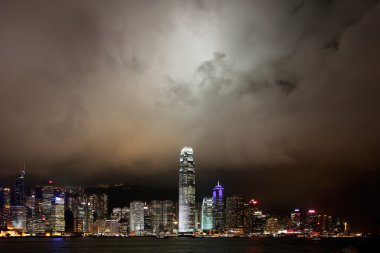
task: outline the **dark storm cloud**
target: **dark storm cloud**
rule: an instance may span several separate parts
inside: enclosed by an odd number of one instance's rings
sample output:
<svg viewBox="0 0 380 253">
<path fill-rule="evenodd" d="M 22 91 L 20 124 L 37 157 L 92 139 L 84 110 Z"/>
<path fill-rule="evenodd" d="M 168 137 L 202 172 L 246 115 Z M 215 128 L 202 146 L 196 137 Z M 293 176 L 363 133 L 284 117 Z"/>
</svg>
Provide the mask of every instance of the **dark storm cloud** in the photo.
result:
<svg viewBox="0 0 380 253">
<path fill-rule="evenodd" d="M 166 168 L 169 161 L 183 144 L 193 145 L 201 151 L 207 166 L 222 166 L 214 163 L 219 153 L 228 157 L 227 164 L 244 167 L 247 163 L 279 165 L 297 164 L 301 161 L 319 163 L 326 167 L 336 163 L 354 164 L 358 166 L 373 167 L 379 165 L 376 157 L 379 119 L 377 115 L 378 73 L 375 69 L 378 55 L 376 24 L 379 8 L 376 1 L 293 1 L 279 4 L 266 1 L 242 1 L 238 4 L 215 1 L 197 1 L 190 3 L 113 1 L 106 3 L 99 1 L 36 1 L 32 3 L 21 1 L 5 1 L 1 10 L 1 86 L 2 150 L 4 166 L 10 166 L 20 159 L 28 160 L 47 168 L 61 163 L 67 166 L 114 167 L 126 165 L 132 167 L 144 160 L 153 167 Z M 160 146 L 157 157 L 150 155 Z"/>
<path fill-rule="evenodd" d="M 194 129 L 201 133 L 199 143 L 202 150 L 215 150 L 219 152 L 210 152 L 204 162 L 209 166 L 213 166 L 219 160 L 220 152 L 233 167 L 246 166 L 248 162 L 258 167 L 269 164 L 273 166 L 306 166 L 318 164 L 320 169 L 331 169 L 351 167 L 375 168 L 379 165 L 376 154 L 379 150 L 376 140 L 380 138 L 375 128 L 380 123 L 376 107 L 379 89 L 377 83 L 379 79 L 373 66 L 367 66 L 365 61 L 357 64 L 354 54 L 359 50 L 364 55 L 379 54 L 377 46 L 365 50 L 354 48 L 352 36 L 360 39 L 362 26 L 371 25 L 377 17 L 378 7 L 370 1 L 366 4 L 336 2 L 327 4 L 313 2 L 304 6 L 304 13 L 300 10 L 297 17 L 288 18 L 284 7 L 285 24 L 278 23 L 274 26 L 275 32 L 268 28 L 264 33 L 254 34 L 259 38 L 272 37 L 276 39 L 281 37 L 285 40 L 273 41 L 266 46 L 253 42 L 245 47 L 246 55 L 240 60 L 252 59 L 246 66 L 240 66 L 224 52 L 216 52 L 213 59 L 200 64 L 196 71 L 196 78 L 191 84 L 178 82 L 175 90 L 185 90 L 177 100 L 186 103 L 192 97 L 187 109 L 196 112 Z M 325 40 L 340 33 L 342 48 L 339 52 L 324 51 Z M 259 59 L 255 59 L 256 49 L 269 51 L 268 57 L 258 55 Z M 366 35 L 373 37 L 360 43 L 379 39 L 377 33 Z M 283 47 L 287 36 L 292 43 L 289 47 Z M 363 132 L 360 127 L 364 124 L 372 130 Z M 306 18 L 311 25 L 297 25 Z M 232 38 L 233 42 L 239 43 L 239 38 Z M 283 31 L 279 31 L 282 25 L 287 27 Z M 368 68 L 372 68 L 373 73 L 369 74 Z M 349 69 L 355 65 L 355 72 Z M 284 49 L 276 52 L 277 47 Z M 271 21 L 277 17 L 270 16 Z M 189 91 L 189 85 L 194 88 Z M 358 94 L 359 89 L 363 94 Z"/>
</svg>

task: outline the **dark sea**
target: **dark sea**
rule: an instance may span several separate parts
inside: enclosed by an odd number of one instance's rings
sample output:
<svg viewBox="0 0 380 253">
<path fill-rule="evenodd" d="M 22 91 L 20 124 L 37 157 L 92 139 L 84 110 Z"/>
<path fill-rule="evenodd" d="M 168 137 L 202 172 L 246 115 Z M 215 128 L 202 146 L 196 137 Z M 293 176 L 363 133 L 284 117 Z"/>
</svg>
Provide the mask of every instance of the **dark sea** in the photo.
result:
<svg viewBox="0 0 380 253">
<path fill-rule="evenodd" d="M 181 252 L 187 253 L 196 252 L 208 253 L 209 252 L 222 253 L 233 252 L 257 253 L 284 252 L 288 253 L 295 252 L 332 252 L 336 253 L 373 252 L 380 253 L 380 240 L 377 238 L 341 238 L 323 239 L 319 241 L 315 241 L 307 239 L 289 238 L 172 238 L 166 239 L 146 238 L 96 238 L 84 237 L 67 239 L 57 238 L 30 238 L 8 239 L 0 239 L 0 253 L 37 252 L 84 252 L 95 253 L 118 252 L 160 252 L 158 253 L 170 252 L 174 253 Z"/>
</svg>

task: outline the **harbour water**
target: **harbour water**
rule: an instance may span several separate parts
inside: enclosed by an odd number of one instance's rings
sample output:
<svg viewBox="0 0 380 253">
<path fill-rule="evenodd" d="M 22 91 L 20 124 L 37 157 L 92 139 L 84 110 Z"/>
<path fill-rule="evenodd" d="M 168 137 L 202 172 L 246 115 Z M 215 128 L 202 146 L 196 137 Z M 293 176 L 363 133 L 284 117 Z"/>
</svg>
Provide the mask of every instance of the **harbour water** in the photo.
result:
<svg viewBox="0 0 380 253">
<path fill-rule="evenodd" d="M 138 238 L 99 238 L 84 237 L 67 239 L 59 238 L 32 238 L 0 239 L 0 253 L 36 252 L 52 252 L 56 253 L 77 252 L 101 253 L 112 252 L 147 252 L 190 253 L 194 252 L 207 253 L 215 252 L 218 253 L 230 253 L 241 252 L 248 253 L 293 252 L 304 252 L 319 253 L 324 252 L 343 253 L 366 252 L 380 252 L 380 242 L 378 238 L 340 238 L 324 239 L 317 241 L 308 239 L 288 238 L 179 238 L 159 239 L 146 237 Z"/>
</svg>

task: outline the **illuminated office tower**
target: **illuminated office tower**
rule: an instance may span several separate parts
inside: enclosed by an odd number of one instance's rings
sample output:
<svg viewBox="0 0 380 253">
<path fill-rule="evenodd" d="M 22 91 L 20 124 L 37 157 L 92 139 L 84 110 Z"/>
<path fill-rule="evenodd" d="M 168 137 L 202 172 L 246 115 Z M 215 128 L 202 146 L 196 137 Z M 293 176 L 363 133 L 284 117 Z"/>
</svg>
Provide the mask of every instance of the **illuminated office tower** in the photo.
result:
<svg viewBox="0 0 380 253">
<path fill-rule="evenodd" d="M 252 214 L 251 221 L 250 232 L 254 234 L 263 234 L 267 218 L 265 214 L 261 213 L 263 212 L 259 210 L 257 210 Z"/>
<path fill-rule="evenodd" d="M 266 220 L 265 224 L 264 233 L 267 234 L 271 234 L 273 235 L 278 233 L 281 228 L 278 218 L 274 217 L 268 217 Z"/>
<path fill-rule="evenodd" d="M 162 220 L 162 201 L 158 200 L 154 200 L 152 201 L 151 202 L 151 219 L 152 233 L 157 234 L 163 230 Z"/>
<path fill-rule="evenodd" d="M 83 220 L 83 233 L 91 233 L 92 231 L 93 223 L 95 218 L 96 218 L 94 214 L 96 213 L 89 202 L 89 198 L 90 199 L 87 195 L 83 195 L 80 199 L 81 203 L 80 201 L 79 213 L 78 217 Z"/>
<path fill-rule="evenodd" d="M 93 194 L 88 196 L 89 202 L 89 204 L 91 208 L 94 212 L 94 218 L 97 219 L 103 219 L 107 217 L 108 211 L 108 198 L 107 194 L 103 193 L 105 194 Z"/>
<path fill-rule="evenodd" d="M 334 231 L 336 233 L 342 233 L 344 228 L 343 225 L 344 227 L 344 225 L 340 218 L 338 216 L 335 220 Z"/>
<path fill-rule="evenodd" d="M 151 213 L 151 208 L 145 201 L 144 206 L 144 228 L 143 230 L 148 233 L 150 233 L 152 232 L 152 228 Z"/>
<path fill-rule="evenodd" d="M 335 224 L 333 220 L 333 217 L 332 216 L 328 216 L 327 219 L 327 229 L 328 233 L 329 233 L 333 234 L 334 232 Z"/>
<path fill-rule="evenodd" d="M 322 220 L 320 224 L 321 232 L 325 234 L 328 232 L 328 217 L 326 214 L 322 216 Z"/>
<path fill-rule="evenodd" d="M 293 210 L 295 211 L 291 212 L 290 219 L 290 229 L 294 232 L 300 232 L 302 228 L 302 216 L 300 210 L 301 209 L 295 209 Z"/>
<path fill-rule="evenodd" d="M 4 188 L 3 190 L 4 206 L 6 207 L 10 207 L 11 205 L 11 189 L 9 188 Z"/>
<path fill-rule="evenodd" d="M 98 206 L 99 212 L 99 216 L 102 218 L 106 218 L 108 214 L 108 195 L 104 193 L 99 196 L 99 208 Z"/>
<path fill-rule="evenodd" d="M 196 202 L 196 207 L 195 211 L 196 209 L 195 216 L 195 227 L 196 231 L 200 231 L 201 230 L 202 216 L 202 203 Z"/>
<path fill-rule="evenodd" d="M 134 201 L 130 203 L 130 231 L 136 233 L 142 232 L 144 229 L 144 202 L 140 201 Z"/>
<path fill-rule="evenodd" d="M 174 202 L 170 200 L 164 200 L 162 203 L 162 211 L 163 227 L 163 231 L 166 232 L 172 232 L 174 228 L 175 211 Z"/>
<path fill-rule="evenodd" d="M 35 211 L 36 205 L 36 198 L 35 193 L 33 190 L 30 196 L 26 198 L 26 207 L 30 209 L 35 213 L 36 209 Z"/>
<path fill-rule="evenodd" d="M 201 229 L 204 231 L 208 231 L 213 229 L 213 201 L 211 197 L 204 197 L 202 203 L 202 212 L 201 225 Z"/>
<path fill-rule="evenodd" d="M 3 228 L 5 228 L 4 223 L 6 219 L 5 220 L 4 213 L 4 202 L 3 189 L 4 188 L 0 187 L 0 231 Z"/>
<path fill-rule="evenodd" d="M 35 193 L 33 190 L 30 196 L 26 198 L 27 217 L 27 232 L 31 234 L 34 234 L 35 227 L 36 221 L 36 202 Z"/>
<path fill-rule="evenodd" d="M 162 200 L 153 200 L 151 203 L 151 221 L 152 231 L 155 235 L 161 232 L 171 232 L 174 228 L 174 222 L 173 224 L 174 218 L 174 204 L 172 201 L 168 200 L 160 201 Z"/>
<path fill-rule="evenodd" d="M 53 181 L 49 181 L 48 183 L 49 184 L 42 187 L 42 212 L 43 220 L 45 221 L 46 229 L 49 233 L 51 230 L 51 219 L 52 201 L 54 194 L 54 192 Z"/>
<path fill-rule="evenodd" d="M 263 234 L 267 217 L 266 216 L 259 207 L 259 202 L 255 199 L 251 199 L 248 204 L 249 211 L 249 232 L 255 234 Z"/>
<path fill-rule="evenodd" d="M 124 219 L 128 221 L 128 225 L 129 224 L 130 216 L 130 208 L 128 207 L 123 207 L 121 211 L 122 219 Z"/>
<path fill-rule="evenodd" d="M 242 229 L 244 225 L 244 202 L 242 197 L 238 196 L 234 196 L 226 198 L 226 228 L 231 229 Z"/>
<path fill-rule="evenodd" d="M 16 177 L 15 181 L 14 194 L 14 204 L 17 206 L 25 206 L 26 202 L 26 194 L 27 196 L 26 189 L 26 179 L 25 166 L 24 164 L 24 168 L 21 172 L 20 175 Z"/>
<path fill-rule="evenodd" d="M 10 211 L 10 216 L 9 216 L 7 225 L 8 229 L 11 229 L 16 230 L 20 232 L 25 232 L 26 230 L 26 207 L 24 206 L 11 206 Z"/>
<path fill-rule="evenodd" d="M 318 216 L 315 210 L 314 209 L 310 209 L 306 214 L 305 227 L 304 231 L 309 233 L 316 232 L 318 227 Z"/>
<path fill-rule="evenodd" d="M 220 184 L 218 180 L 218 184 L 213 188 L 213 222 L 214 222 L 213 226 L 215 231 L 220 232 L 224 230 L 225 223 L 224 202 L 224 188 Z"/>
<path fill-rule="evenodd" d="M 346 221 L 343 222 L 344 229 L 343 233 L 345 234 L 343 235 L 349 235 L 350 233 L 350 224 Z"/>
<path fill-rule="evenodd" d="M 244 209 L 243 214 L 244 212 L 243 224 L 245 233 L 249 233 L 250 224 L 251 220 L 251 208 L 249 204 L 250 203 L 244 203 L 244 207 L 243 207 Z"/>
<path fill-rule="evenodd" d="M 7 226 L 7 221 L 10 216 L 11 200 L 11 189 L 9 188 L 3 188 L 2 191 L 2 196 L 3 198 L 1 214 L 0 219 L 0 228 L 6 228 Z"/>
<path fill-rule="evenodd" d="M 65 208 L 65 200 L 64 202 L 65 197 L 63 193 L 57 197 L 53 198 L 52 205 L 51 218 L 51 222 L 52 232 L 55 233 L 61 233 L 61 234 L 65 232 L 65 220 L 64 216 Z"/>
<path fill-rule="evenodd" d="M 179 181 L 179 219 L 178 224 L 180 233 L 193 233 L 195 230 L 195 217 L 196 213 L 195 190 L 195 167 L 193 149 L 190 147 L 184 147 L 180 153 Z"/>
<path fill-rule="evenodd" d="M 118 236 L 120 235 L 119 228 L 119 222 L 116 220 L 110 220 L 106 219 L 105 221 L 104 219 L 104 235 L 109 236 Z"/>
<path fill-rule="evenodd" d="M 121 211 L 122 209 L 118 207 L 114 208 L 113 208 L 111 215 L 111 218 L 114 220 L 118 220 L 118 221 L 120 220 L 122 215 Z"/>
<path fill-rule="evenodd" d="M 73 202 L 73 206 L 74 228 L 74 233 L 80 234 L 82 233 L 86 233 L 90 232 L 92 226 L 93 218 L 92 210 L 89 207 L 86 196 L 82 194 L 80 194 Z"/>
</svg>

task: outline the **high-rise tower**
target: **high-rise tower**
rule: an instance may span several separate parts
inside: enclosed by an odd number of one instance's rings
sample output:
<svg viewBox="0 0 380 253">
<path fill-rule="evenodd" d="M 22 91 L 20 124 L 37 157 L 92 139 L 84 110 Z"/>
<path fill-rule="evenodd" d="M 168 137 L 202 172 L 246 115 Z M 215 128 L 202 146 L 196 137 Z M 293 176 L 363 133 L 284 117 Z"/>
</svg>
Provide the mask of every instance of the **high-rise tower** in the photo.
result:
<svg viewBox="0 0 380 253">
<path fill-rule="evenodd" d="M 244 202 L 242 197 L 238 196 L 232 196 L 226 198 L 226 207 L 225 211 L 226 221 L 225 227 L 232 230 L 241 229 L 244 227 Z"/>
<path fill-rule="evenodd" d="M 201 229 L 204 231 L 212 230 L 213 228 L 213 199 L 210 197 L 205 197 L 204 199 L 203 197 L 202 208 L 202 214 Z"/>
<path fill-rule="evenodd" d="M 214 187 L 213 192 L 213 198 L 212 196 L 213 202 L 213 222 L 214 222 L 213 226 L 214 230 L 218 232 L 222 232 L 224 229 L 225 221 L 224 223 L 225 216 L 224 209 L 224 189 L 222 185 L 221 186 L 218 180 L 218 184 Z"/>
<path fill-rule="evenodd" d="M 19 176 L 17 176 L 15 180 L 14 195 L 14 201 L 16 206 L 25 206 L 26 204 L 26 198 L 27 194 L 26 189 L 26 179 L 25 164 L 24 162 L 24 167 Z"/>
<path fill-rule="evenodd" d="M 132 201 L 130 204 L 130 228 L 131 232 L 138 233 L 142 233 L 140 232 L 144 231 L 144 202 L 140 201 Z"/>
<path fill-rule="evenodd" d="M 195 193 L 195 166 L 193 150 L 191 147 L 184 147 L 181 151 L 180 156 L 179 179 L 179 233 L 193 233 L 195 230 L 195 216 L 196 212 Z"/>
</svg>

